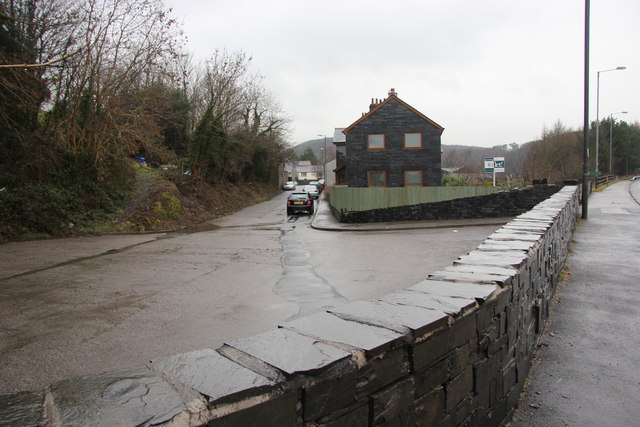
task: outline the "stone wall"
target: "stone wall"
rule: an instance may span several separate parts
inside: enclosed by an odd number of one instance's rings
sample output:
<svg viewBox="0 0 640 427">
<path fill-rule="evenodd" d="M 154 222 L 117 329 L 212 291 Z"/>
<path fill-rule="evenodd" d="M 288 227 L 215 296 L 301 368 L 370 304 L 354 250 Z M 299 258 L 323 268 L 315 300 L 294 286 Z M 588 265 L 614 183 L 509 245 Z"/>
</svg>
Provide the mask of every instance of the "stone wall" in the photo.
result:
<svg viewBox="0 0 640 427">
<path fill-rule="evenodd" d="M 375 300 L 363 300 L 283 324 L 281 328 L 262 334 L 229 342 L 217 350 L 205 349 L 152 361 L 145 367 L 68 380 L 52 385 L 45 390 L 0 397 L 0 425 L 64 425 L 269 426 L 349 426 L 390 425 L 498 426 L 508 417 L 515 405 L 531 364 L 531 359 L 568 249 L 579 210 L 579 187 L 567 187 L 493 233 L 475 250 L 416 285 Z"/>
<path fill-rule="evenodd" d="M 487 195 L 461 198 L 439 202 L 419 204 L 361 211 L 339 211 L 332 209 L 333 214 L 340 222 L 349 223 L 383 222 L 402 221 L 460 219 L 515 216 L 527 211 L 559 190 L 562 187 L 551 185 L 538 185 Z"/>
</svg>

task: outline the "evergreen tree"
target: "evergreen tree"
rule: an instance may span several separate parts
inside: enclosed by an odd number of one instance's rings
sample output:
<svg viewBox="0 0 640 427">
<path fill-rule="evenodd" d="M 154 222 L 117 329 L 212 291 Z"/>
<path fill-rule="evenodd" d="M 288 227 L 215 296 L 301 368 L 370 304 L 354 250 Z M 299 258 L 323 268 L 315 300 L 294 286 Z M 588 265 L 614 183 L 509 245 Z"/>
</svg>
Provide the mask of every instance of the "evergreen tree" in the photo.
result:
<svg viewBox="0 0 640 427">
<path fill-rule="evenodd" d="M 190 158 L 194 175 L 202 177 L 206 179 L 212 180 L 223 175 L 224 166 L 226 159 L 225 153 L 228 143 L 226 132 L 224 130 L 220 117 L 213 114 L 213 107 L 210 105 L 206 110 L 196 128 L 191 136 L 190 153 Z"/>
<path fill-rule="evenodd" d="M 318 165 L 319 163 L 311 147 L 307 147 L 304 152 L 300 158 L 300 160 L 306 160 L 310 161 L 312 165 Z"/>
</svg>

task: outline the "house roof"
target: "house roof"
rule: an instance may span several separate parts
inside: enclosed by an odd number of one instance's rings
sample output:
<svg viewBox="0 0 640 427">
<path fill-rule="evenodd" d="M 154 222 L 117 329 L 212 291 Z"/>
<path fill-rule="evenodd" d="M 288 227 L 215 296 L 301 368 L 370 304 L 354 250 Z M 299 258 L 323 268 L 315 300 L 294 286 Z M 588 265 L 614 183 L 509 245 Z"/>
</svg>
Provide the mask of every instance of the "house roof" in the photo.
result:
<svg viewBox="0 0 640 427">
<path fill-rule="evenodd" d="M 335 128 L 334 130 L 333 143 L 336 144 L 344 144 L 346 141 L 346 136 L 343 132 L 345 128 Z"/>
<path fill-rule="evenodd" d="M 442 132 L 445 128 L 441 126 L 396 96 L 392 95 L 387 98 L 370 111 L 364 115 L 355 122 L 348 127 L 342 131 L 345 135 L 354 127 L 364 120 L 368 118 L 384 105 L 394 100 L 398 102 L 405 107 L 415 113 L 420 117 L 426 121 L 430 123 L 436 127 Z"/>
<path fill-rule="evenodd" d="M 320 172 L 324 170 L 322 165 L 299 165 L 297 169 L 298 173 L 299 173 Z"/>
</svg>

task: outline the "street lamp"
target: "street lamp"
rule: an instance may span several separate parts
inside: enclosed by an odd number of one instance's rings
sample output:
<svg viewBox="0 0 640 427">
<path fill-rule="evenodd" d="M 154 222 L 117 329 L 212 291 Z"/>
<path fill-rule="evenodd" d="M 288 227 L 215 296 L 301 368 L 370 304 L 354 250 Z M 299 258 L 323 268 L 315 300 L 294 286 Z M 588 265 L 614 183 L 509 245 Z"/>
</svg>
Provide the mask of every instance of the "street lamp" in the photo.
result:
<svg viewBox="0 0 640 427">
<path fill-rule="evenodd" d="M 610 130 L 609 151 L 609 174 L 611 174 L 612 168 L 612 134 L 613 124 L 612 119 L 613 121 L 613 115 L 618 114 L 627 114 L 627 111 L 623 111 L 619 112 L 611 113 L 609 119 L 610 117 Z"/>
<path fill-rule="evenodd" d="M 326 143 L 327 139 L 326 135 L 322 134 L 318 134 L 318 136 L 324 137 L 324 147 L 323 151 L 324 151 L 323 170 L 323 178 L 325 181 L 325 185 L 327 184 L 326 169 L 326 162 L 327 154 Z"/>
<path fill-rule="evenodd" d="M 597 112 L 596 121 L 596 131 L 595 154 L 595 172 L 599 171 L 599 152 L 598 154 L 599 146 L 599 99 L 600 73 L 619 70 L 624 70 L 627 68 L 624 66 L 618 66 L 618 67 L 610 69 L 598 71 L 597 74 L 597 97 L 596 108 Z"/>
</svg>

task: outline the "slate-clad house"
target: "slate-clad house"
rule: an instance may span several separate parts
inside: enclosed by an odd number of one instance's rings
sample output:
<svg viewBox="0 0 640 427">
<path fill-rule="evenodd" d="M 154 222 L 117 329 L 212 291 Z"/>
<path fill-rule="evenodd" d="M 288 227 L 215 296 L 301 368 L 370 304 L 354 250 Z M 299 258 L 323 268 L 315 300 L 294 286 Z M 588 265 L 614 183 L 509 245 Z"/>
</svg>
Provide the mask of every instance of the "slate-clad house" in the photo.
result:
<svg viewBox="0 0 640 427">
<path fill-rule="evenodd" d="M 352 187 L 408 187 L 437 186 L 441 185 L 441 134 L 445 129 L 397 97 L 395 90 L 391 89 L 388 94 L 388 98 L 381 100 L 372 99 L 369 112 L 341 132 L 345 135 L 344 140 L 335 138 L 337 165 L 335 171 L 337 184 Z"/>
</svg>

